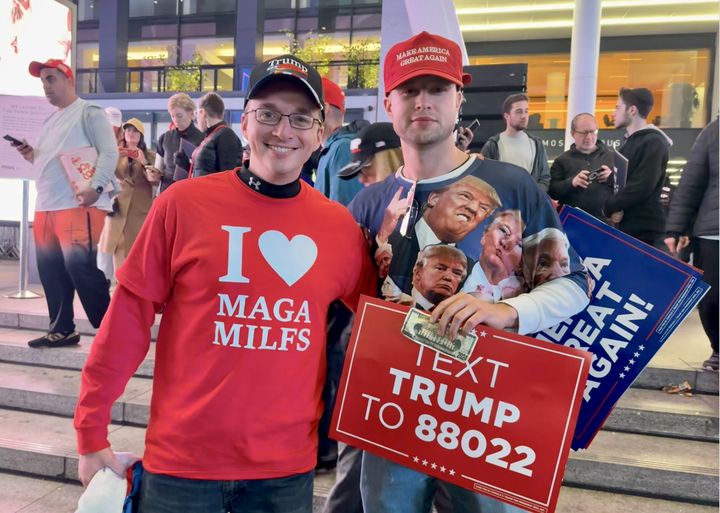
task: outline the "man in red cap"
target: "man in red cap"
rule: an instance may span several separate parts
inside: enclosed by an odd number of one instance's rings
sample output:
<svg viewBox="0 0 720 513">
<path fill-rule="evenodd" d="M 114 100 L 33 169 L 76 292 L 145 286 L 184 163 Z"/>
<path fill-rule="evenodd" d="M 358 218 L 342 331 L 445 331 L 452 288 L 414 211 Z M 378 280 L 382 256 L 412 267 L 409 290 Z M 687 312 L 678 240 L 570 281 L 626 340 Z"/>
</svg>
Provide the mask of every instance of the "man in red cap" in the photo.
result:
<svg viewBox="0 0 720 513">
<path fill-rule="evenodd" d="M 349 180 L 341 180 L 337 174 L 352 160 L 351 142 L 357 135 L 358 130 L 369 123 L 363 120 L 343 126 L 345 111 L 345 95 L 339 85 L 326 77 L 322 77 L 322 87 L 325 104 L 325 127 L 324 138 L 316 171 L 315 188 L 331 200 L 347 205 L 363 187 L 357 179 Z M 337 450 L 337 443 L 328 437 L 329 427 L 347 345 L 352 321 L 352 314 L 342 303 L 334 303 L 330 308 L 328 314 L 328 341 L 326 386 L 323 393 L 324 411 L 319 427 L 318 470 L 330 470 L 336 466 Z"/>
<path fill-rule="evenodd" d="M 424 219 L 422 213 L 438 194 L 470 176 L 480 180 L 495 192 L 501 207 L 518 211 L 524 226 L 522 237 L 526 238 L 548 227 L 563 229 L 551 203 L 527 172 L 515 166 L 491 160 L 480 160 L 456 148 L 453 132 L 463 98 L 462 87 L 469 83 L 469 76 L 463 73 L 461 49 L 452 41 L 425 31 L 390 48 L 384 61 L 385 109 L 400 139 L 405 166 L 383 181 L 361 191 L 348 207 L 354 217 L 376 242 L 386 214 L 394 218 L 393 236 L 379 241 L 374 249 L 391 255 L 388 277 L 406 295 L 412 295 L 414 268 L 418 254 L 427 246 L 450 243 L 466 254 L 468 260 L 476 260 L 481 252 L 485 221 L 469 227 L 477 213 L 476 206 L 468 206 L 460 188 L 447 199 L 457 207 L 447 209 L 447 221 L 468 226 L 457 241 L 441 241 Z M 561 322 L 587 307 L 587 281 L 579 257 L 569 248 L 569 273 L 538 285 L 519 290 L 517 296 L 493 302 L 460 292 L 442 301 L 432 310 L 431 322 L 438 322 L 439 332 L 455 339 L 459 331 L 468 333 L 481 323 L 502 329 L 513 329 L 522 334 L 531 334 Z M 367 452 L 362 456 L 361 493 L 365 513 L 429 512 L 437 480 L 422 472 L 424 468 L 409 458 L 405 466 Z M 520 509 L 445 482 L 455 512 L 516 512 Z M 392 240 L 403 240 L 403 248 L 394 246 Z M 524 283 L 535 283 L 532 276 L 527 276 Z M 509 472 L 499 466 L 496 472 Z"/>
<path fill-rule="evenodd" d="M 48 333 L 27 343 L 32 347 L 58 347 L 76 344 L 81 340 L 74 323 L 73 300 L 76 290 L 92 326 L 98 328 L 109 303 L 108 281 L 96 265 L 97 244 L 106 213 L 111 210 L 110 196 L 105 190 L 113 177 L 118 158 L 116 138 L 102 108 L 89 103 L 77 97 L 72 70 L 62 60 L 52 59 L 43 63 L 35 61 L 29 64 L 30 75 L 40 78 L 48 101 L 59 109 L 44 124 L 34 148 L 25 141 L 16 147 L 24 158 L 33 164 L 39 177 L 36 181 L 37 195 L 33 232 L 37 251 L 37 264 L 48 306 L 50 321 Z M 63 154 L 71 154 L 74 150 L 93 146 L 98 156 L 88 185 L 73 186 L 61 161 Z"/>
<path fill-rule="evenodd" d="M 145 469 L 140 497 L 143 512 L 311 513 L 319 418 L 325 367 L 325 320 L 330 303 L 339 299 L 354 308 L 361 293 L 374 289 L 373 268 L 367 253 L 368 244 L 347 209 L 327 199 L 298 178 L 303 164 L 320 143 L 323 129 L 323 100 L 320 77 L 315 69 L 294 56 L 284 55 L 259 64 L 251 73 L 241 127 L 251 149 L 249 160 L 240 168 L 174 184 L 156 199 L 129 256 L 117 274 L 118 286 L 84 368 L 75 419 L 79 456 L 78 474 L 84 485 L 104 466 L 122 474 L 122 466 L 111 449 L 107 434 L 111 407 L 150 348 L 150 330 L 157 311 L 163 310 L 156 346 L 152 401 L 142 465 Z"/>
<path fill-rule="evenodd" d="M 363 120 L 350 122 L 347 126 L 343 126 L 345 113 L 345 95 L 339 85 L 323 76 L 322 80 L 326 114 L 324 141 L 316 173 L 315 188 L 331 199 L 347 205 L 363 187 L 358 180 L 340 180 L 338 176 L 339 171 L 351 161 L 351 142 L 356 136 L 360 129 L 369 124 Z"/>
</svg>

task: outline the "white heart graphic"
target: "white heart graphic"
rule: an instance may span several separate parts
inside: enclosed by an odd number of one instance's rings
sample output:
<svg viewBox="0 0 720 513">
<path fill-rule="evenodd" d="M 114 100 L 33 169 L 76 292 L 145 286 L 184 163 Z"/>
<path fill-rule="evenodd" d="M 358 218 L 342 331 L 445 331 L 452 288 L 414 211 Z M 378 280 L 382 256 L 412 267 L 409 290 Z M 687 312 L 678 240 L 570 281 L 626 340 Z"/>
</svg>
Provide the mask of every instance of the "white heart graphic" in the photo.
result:
<svg viewBox="0 0 720 513">
<path fill-rule="evenodd" d="M 274 230 L 270 230 L 259 236 L 259 249 L 264 258 L 277 274 L 291 287 L 310 270 L 317 258 L 317 247 L 312 239 L 304 235 L 296 235 L 290 240 L 281 232 Z"/>
</svg>

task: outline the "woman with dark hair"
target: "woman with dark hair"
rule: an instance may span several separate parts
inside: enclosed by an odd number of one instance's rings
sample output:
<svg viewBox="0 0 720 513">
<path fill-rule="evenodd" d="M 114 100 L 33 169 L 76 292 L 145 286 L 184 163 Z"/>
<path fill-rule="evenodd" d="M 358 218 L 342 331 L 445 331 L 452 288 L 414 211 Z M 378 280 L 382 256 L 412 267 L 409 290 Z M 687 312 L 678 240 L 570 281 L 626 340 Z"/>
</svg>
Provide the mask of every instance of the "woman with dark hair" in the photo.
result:
<svg viewBox="0 0 720 513">
<path fill-rule="evenodd" d="M 149 211 L 153 197 L 153 187 L 146 177 L 145 167 L 154 162 L 155 152 L 148 149 L 144 139 L 144 124 L 136 118 L 132 118 L 123 124 L 123 137 L 119 146 L 119 158 L 115 173 L 120 185 L 120 193 L 114 198 L 113 212 L 109 213 L 99 242 L 100 250 L 113 255 L 113 261 L 115 272 L 124 261 L 132 246 Z"/>
</svg>

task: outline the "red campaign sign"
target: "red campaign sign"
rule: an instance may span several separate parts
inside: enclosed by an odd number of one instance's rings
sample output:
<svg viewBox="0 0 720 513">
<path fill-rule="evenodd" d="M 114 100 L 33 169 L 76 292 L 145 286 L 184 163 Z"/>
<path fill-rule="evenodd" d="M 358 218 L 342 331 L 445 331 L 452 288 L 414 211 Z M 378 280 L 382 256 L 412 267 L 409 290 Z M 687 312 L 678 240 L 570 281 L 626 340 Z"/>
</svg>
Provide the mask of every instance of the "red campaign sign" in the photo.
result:
<svg viewBox="0 0 720 513">
<path fill-rule="evenodd" d="M 333 438 L 440 479 L 535 512 L 554 512 L 591 360 L 590 353 L 483 326 L 477 327 L 478 342 L 466 363 L 455 360 L 405 337 L 400 331 L 408 308 L 365 296 L 359 305 L 347 354 L 331 428 Z"/>
</svg>

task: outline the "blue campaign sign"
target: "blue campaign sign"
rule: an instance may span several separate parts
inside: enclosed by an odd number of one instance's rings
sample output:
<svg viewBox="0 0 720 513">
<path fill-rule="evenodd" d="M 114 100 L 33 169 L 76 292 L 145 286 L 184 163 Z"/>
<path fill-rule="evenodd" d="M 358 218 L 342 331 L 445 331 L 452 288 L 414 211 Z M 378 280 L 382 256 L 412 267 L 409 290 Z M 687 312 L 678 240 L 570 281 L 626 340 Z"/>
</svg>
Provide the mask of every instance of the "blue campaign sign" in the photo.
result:
<svg viewBox="0 0 720 513">
<path fill-rule="evenodd" d="M 565 206 L 561 212 L 560 217 L 571 244 L 583 261 L 591 283 L 592 296 L 590 304 L 584 311 L 562 323 L 536 334 L 536 338 L 590 351 L 594 355 L 572 445 L 573 449 L 587 448 L 620 397 L 638 376 L 662 345 L 697 304 L 710 286 L 701 281 L 702 272 L 603 223 L 581 210 Z"/>
</svg>

